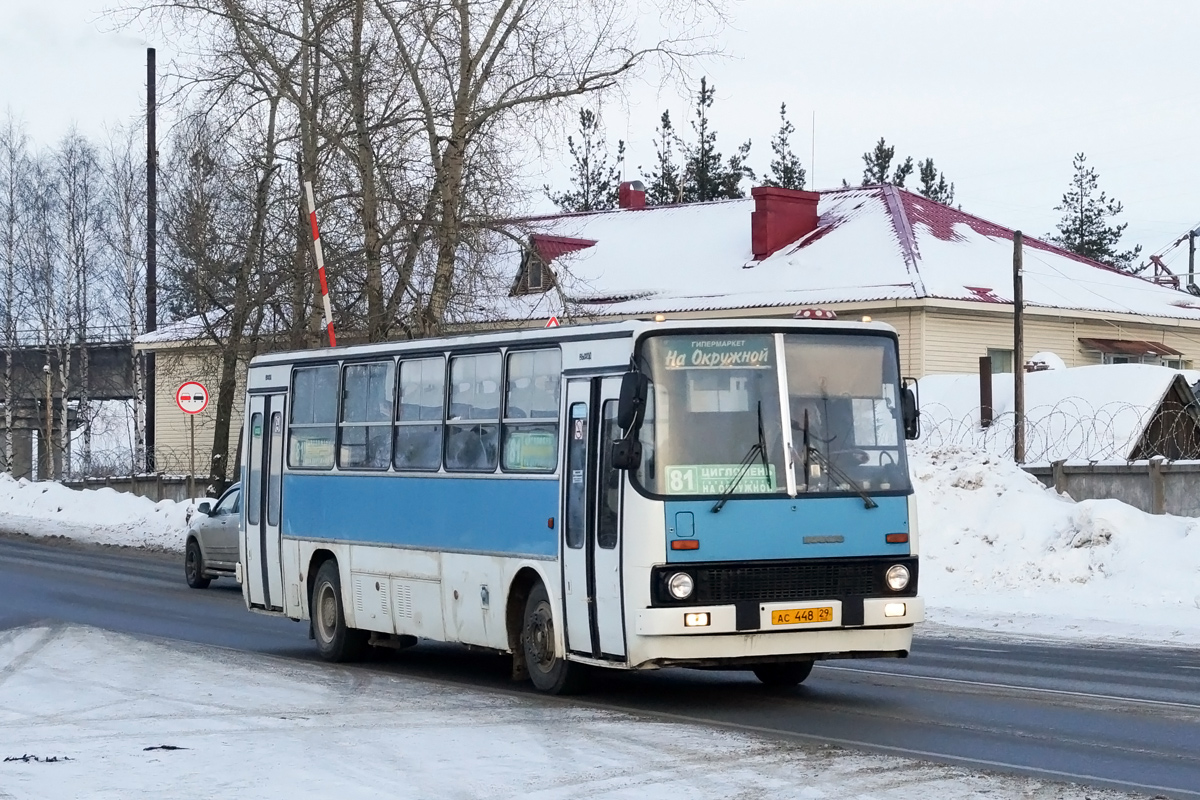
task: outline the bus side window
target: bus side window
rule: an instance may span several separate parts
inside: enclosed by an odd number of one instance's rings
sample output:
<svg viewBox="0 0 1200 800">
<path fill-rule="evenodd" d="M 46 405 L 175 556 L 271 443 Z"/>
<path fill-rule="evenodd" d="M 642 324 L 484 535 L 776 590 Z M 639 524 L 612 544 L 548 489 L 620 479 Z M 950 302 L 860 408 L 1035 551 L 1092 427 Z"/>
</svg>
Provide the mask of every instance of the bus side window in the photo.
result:
<svg viewBox="0 0 1200 800">
<path fill-rule="evenodd" d="M 394 362 L 389 361 L 346 365 L 343 370 L 343 385 L 339 437 L 338 466 L 342 468 L 386 470 L 391 460 L 393 397 L 395 382 L 393 376 Z"/>
<path fill-rule="evenodd" d="M 450 400 L 449 419 L 446 429 L 445 466 L 448 471 L 494 472 L 497 464 L 499 434 L 501 358 L 499 352 L 453 357 L 450 361 Z"/>
<path fill-rule="evenodd" d="M 394 465 L 397 470 L 438 470 L 442 462 L 445 368 L 444 357 L 436 357 L 400 362 L 394 457 Z"/>
<path fill-rule="evenodd" d="M 289 467 L 332 469 L 334 461 L 334 441 L 336 436 L 338 376 L 338 366 L 334 364 L 308 368 L 298 368 L 293 371 L 293 380 L 289 440 Z"/>
<path fill-rule="evenodd" d="M 503 455 L 502 468 L 507 472 L 553 472 L 557 463 L 558 451 L 558 422 L 561 386 L 561 352 L 557 348 L 550 350 L 524 351 L 512 352 L 508 356 L 503 432 Z"/>
</svg>

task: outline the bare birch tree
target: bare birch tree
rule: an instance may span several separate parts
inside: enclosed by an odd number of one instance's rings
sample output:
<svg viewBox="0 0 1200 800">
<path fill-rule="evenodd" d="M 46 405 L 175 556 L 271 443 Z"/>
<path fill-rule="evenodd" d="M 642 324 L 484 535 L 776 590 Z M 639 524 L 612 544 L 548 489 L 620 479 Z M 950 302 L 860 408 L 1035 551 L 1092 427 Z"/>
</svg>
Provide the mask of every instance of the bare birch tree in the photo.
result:
<svg viewBox="0 0 1200 800">
<path fill-rule="evenodd" d="M 69 402 L 72 350 L 79 353 L 79 386 L 76 392 L 78 421 L 82 429 L 80 466 L 85 475 L 90 473 L 92 464 L 92 409 L 90 397 L 90 355 L 89 344 L 94 312 L 93 299 L 93 282 L 102 241 L 103 212 L 101 199 L 103 189 L 100 163 L 94 146 L 76 131 L 72 131 L 61 142 L 55 154 L 62 234 L 65 298 L 63 344 L 60 361 L 60 395 L 65 420 L 60 430 L 60 448 L 68 468 L 72 465 L 71 431 L 66 416 Z"/>
<path fill-rule="evenodd" d="M 4 373 L 4 420 L 5 426 L 4 459 L 5 469 L 12 472 L 14 459 L 14 409 L 16 402 L 13 369 L 18 347 L 17 328 L 18 324 L 17 299 L 18 273 L 18 256 L 24 224 L 22 204 L 22 188 L 28 179 L 28 139 L 22 127 L 9 114 L 0 128 L 0 258 L 3 270 L 3 347 L 5 364 Z"/>
<path fill-rule="evenodd" d="M 145 240 L 145 166 L 141 151 L 143 145 L 132 127 L 115 131 L 107 143 L 104 168 L 106 223 L 103 228 L 109 267 L 108 282 L 114 289 L 108 308 L 111 323 L 115 329 L 124 331 L 131 342 L 142 332 L 144 320 L 145 254 L 142 244 Z M 136 472 L 145 462 L 146 432 L 145 394 L 143 356 L 132 348 L 129 369 L 133 379 L 131 469 Z"/>
</svg>

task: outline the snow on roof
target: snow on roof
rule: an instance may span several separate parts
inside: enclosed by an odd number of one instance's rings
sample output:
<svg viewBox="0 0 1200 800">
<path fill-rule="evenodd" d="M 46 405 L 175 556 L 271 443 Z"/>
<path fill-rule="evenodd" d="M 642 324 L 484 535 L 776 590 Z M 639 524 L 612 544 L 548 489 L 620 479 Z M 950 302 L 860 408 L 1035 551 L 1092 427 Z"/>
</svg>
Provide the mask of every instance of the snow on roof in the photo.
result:
<svg viewBox="0 0 1200 800">
<path fill-rule="evenodd" d="M 750 216 L 756 201 L 747 199 L 535 218 L 521 222 L 531 232 L 596 242 L 591 246 L 558 256 L 553 264 L 563 296 L 597 314 L 634 314 L 924 298 L 1010 304 L 1012 300 L 1012 230 L 889 185 L 820 192 L 818 230 L 758 262 L 752 254 Z M 1028 306 L 1200 320 L 1200 301 L 1190 295 L 1102 265 L 1033 238 L 1025 238 L 1024 297 Z M 509 314 L 524 317 L 533 307 L 550 308 L 558 305 L 518 298 L 506 306 Z M 510 257 L 515 272 L 520 258 Z"/>
<path fill-rule="evenodd" d="M 1123 364 L 1088 366 L 1028 373 L 1025 377 L 1026 463 L 1047 463 L 1059 460 L 1104 460 L 1132 458 L 1148 423 L 1175 381 L 1183 381 L 1180 371 L 1153 365 Z M 993 424 L 986 428 L 980 428 L 980 383 L 978 374 L 929 375 L 918 381 L 921 416 L 921 448 L 928 449 L 952 444 L 1011 458 L 1013 445 L 1014 397 L 1012 373 L 992 375 Z"/>
</svg>

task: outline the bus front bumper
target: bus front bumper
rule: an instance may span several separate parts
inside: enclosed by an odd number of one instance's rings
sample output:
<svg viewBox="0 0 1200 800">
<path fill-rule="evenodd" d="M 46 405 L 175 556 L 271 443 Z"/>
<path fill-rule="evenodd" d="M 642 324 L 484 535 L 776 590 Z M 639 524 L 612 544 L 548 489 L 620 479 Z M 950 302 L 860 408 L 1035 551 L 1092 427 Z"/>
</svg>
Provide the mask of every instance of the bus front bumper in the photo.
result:
<svg viewBox="0 0 1200 800">
<path fill-rule="evenodd" d="M 744 608 L 740 627 L 736 605 L 643 608 L 637 612 L 635 630 L 636 635 L 647 637 L 676 636 L 708 636 L 716 634 L 776 635 L 827 630 L 859 631 L 864 629 L 909 627 L 924 620 L 924 603 L 921 597 L 888 597 L 863 599 L 863 617 L 861 625 L 843 626 L 843 603 L 839 600 L 766 603 L 758 604 L 757 625 L 747 623 Z"/>
</svg>

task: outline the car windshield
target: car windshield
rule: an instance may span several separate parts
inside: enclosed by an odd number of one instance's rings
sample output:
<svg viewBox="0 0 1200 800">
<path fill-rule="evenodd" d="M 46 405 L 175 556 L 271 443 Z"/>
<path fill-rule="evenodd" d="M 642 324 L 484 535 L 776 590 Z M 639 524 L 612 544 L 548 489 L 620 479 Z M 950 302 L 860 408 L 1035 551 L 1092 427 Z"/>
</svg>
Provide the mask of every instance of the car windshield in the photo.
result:
<svg viewBox="0 0 1200 800">
<path fill-rule="evenodd" d="M 909 488 L 902 444 L 898 374 L 894 341 L 886 336 L 818 333 L 790 334 L 757 333 L 730 335 L 661 335 L 648 338 L 642 348 L 652 384 L 641 434 L 644 458 L 635 477 L 648 492 L 661 495 L 718 496 L 732 488 L 733 495 L 787 495 L 790 464 L 797 493 L 907 492 Z M 758 450 L 761 424 L 763 451 Z"/>
</svg>

